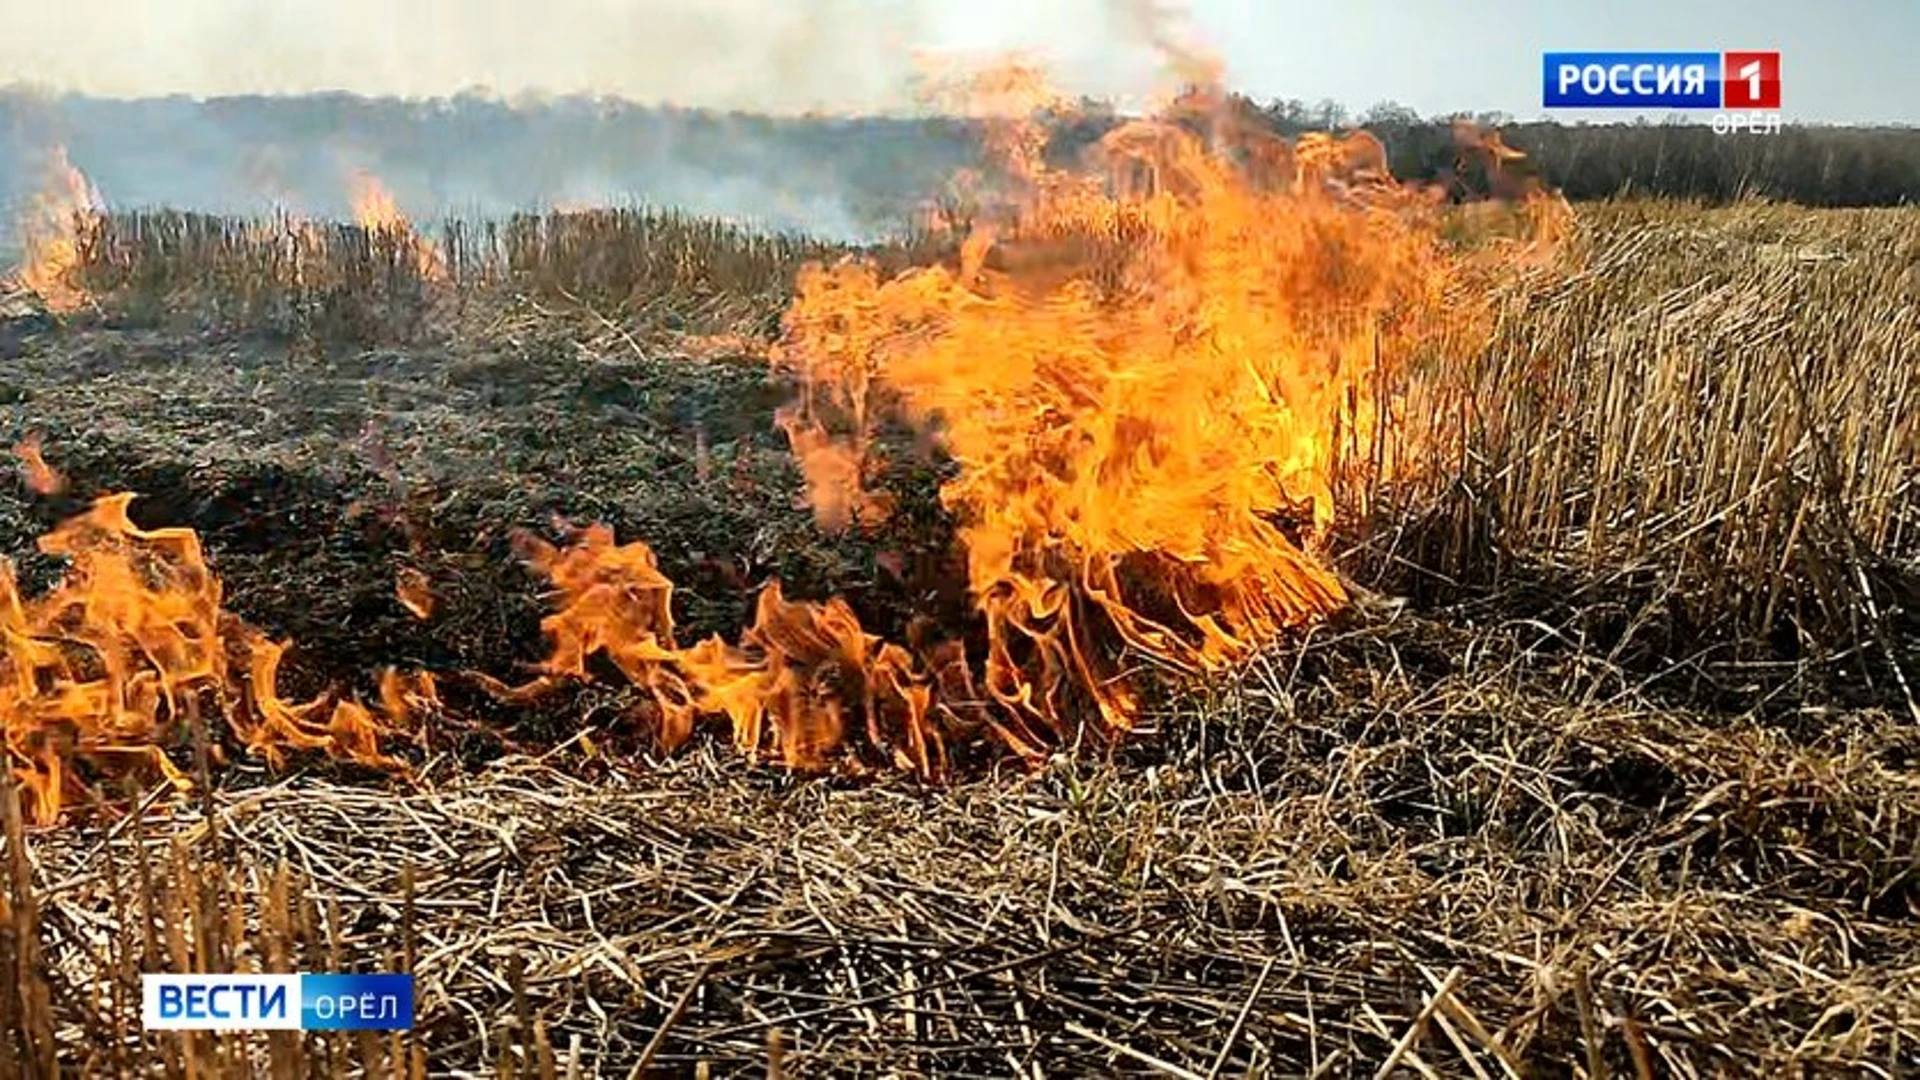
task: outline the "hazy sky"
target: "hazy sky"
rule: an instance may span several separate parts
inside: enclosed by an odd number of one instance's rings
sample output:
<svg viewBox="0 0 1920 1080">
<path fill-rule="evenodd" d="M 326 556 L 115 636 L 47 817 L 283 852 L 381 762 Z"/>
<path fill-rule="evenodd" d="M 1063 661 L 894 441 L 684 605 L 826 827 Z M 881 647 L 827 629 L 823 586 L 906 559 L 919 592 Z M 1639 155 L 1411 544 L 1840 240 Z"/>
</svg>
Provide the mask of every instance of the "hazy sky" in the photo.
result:
<svg viewBox="0 0 1920 1080">
<path fill-rule="evenodd" d="M 103 94 L 286 92 L 341 88 L 367 93 L 441 95 L 479 84 L 507 94 L 527 89 L 616 93 L 636 99 L 781 111 L 898 109 L 909 105 L 915 52 L 1034 50 L 1050 60 L 1066 89 L 1105 95 L 1147 94 L 1157 84 L 1155 56 L 1115 11 L 1125 0 L 77 0 L 0 0 L 0 83 L 18 80 Z M 1229 84 L 1258 98 L 1334 99 L 1355 110 L 1389 98 L 1428 113 L 1461 110 L 1540 114 L 1540 52 L 1561 49 L 1780 49 L 1787 117 L 1828 122 L 1920 122 L 1920 0 L 1190 0 L 1186 35 L 1225 57 Z"/>
</svg>

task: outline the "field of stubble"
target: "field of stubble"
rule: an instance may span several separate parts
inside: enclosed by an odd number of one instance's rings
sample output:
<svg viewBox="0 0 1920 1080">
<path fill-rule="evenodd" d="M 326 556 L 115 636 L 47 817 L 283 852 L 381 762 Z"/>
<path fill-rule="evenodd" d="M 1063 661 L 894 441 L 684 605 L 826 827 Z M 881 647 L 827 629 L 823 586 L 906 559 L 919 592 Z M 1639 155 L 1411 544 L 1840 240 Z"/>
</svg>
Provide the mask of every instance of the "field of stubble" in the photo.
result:
<svg viewBox="0 0 1920 1080">
<path fill-rule="evenodd" d="M 1920 1069 L 1920 214 L 1635 202 L 1579 208 L 1583 260 L 1506 298 L 1494 347 L 1447 378 L 1472 404 L 1440 471 L 1378 498 L 1332 553 L 1357 599 L 1331 621 L 1264 652 L 1235 677 L 1166 687 L 1132 738 L 1063 748 L 1039 769 L 980 753 L 935 785 L 893 771 L 808 778 L 744 761 L 715 736 L 664 755 L 622 719 L 639 691 L 615 678 L 581 680 L 531 703 L 498 701 L 459 673 L 517 681 L 542 657 L 547 596 L 513 537 L 591 521 L 653 546 L 688 638 L 737 631 L 770 578 L 798 598 L 846 597 L 873 633 L 900 635 L 918 614 L 965 618 L 964 577 L 928 471 L 889 474 L 902 511 L 876 532 L 830 536 L 816 527 L 774 412 L 793 392 L 751 347 L 777 325 L 794 265 L 820 252 L 746 243 L 700 223 L 655 223 L 648 266 L 532 261 L 514 291 L 418 321 L 391 278 L 290 303 L 156 260 L 145 278 L 121 266 L 123 306 L 55 320 L 20 306 L 0 330 L 5 437 L 39 434 L 65 491 L 0 490 L 0 535 L 29 592 L 58 575 L 33 541 L 100 493 L 136 491 L 135 522 L 196 529 L 232 612 L 293 645 L 281 676 L 290 694 L 373 689 L 381 665 L 449 673 L 404 776 L 304 760 L 272 773 L 241 754 L 204 766 L 211 788 L 183 801 L 102 784 L 99 800 L 147 799 L 150 814 L 82 813 L 54 828 L 9 820 L 8 1042 L 0 1073 L 48 1068 L 97 1075 L 736 1075 L 1909 1075 Z M 138 971 L 406 969 L 419 978 L 418 1025 L 407 1036 L 160 1036 L 138 1030 Z M 433 583 L 433 617 L 408 612 L 394 584 L 409 573 Z M 585 287 L 611 278 L 649 283 L 615 311 Z"/>
</svg>

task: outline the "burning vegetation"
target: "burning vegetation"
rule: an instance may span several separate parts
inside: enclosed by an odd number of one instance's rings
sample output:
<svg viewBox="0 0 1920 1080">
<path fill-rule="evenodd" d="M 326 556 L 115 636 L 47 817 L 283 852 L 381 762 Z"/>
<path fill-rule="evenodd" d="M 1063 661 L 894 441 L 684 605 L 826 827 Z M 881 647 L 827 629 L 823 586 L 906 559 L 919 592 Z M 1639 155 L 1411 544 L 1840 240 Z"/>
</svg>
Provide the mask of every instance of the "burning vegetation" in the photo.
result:
<svg viewBox="0 0 1920 1080">
<path fill-rule="evenodd" d="M 983 733 L 1033 763 L 1075 739 L 1087 722 L 1110 735 L 1133 727 L 1141 706 L 1134 665 L 1142 660 L 1190 677 L 1238 665 L 1282 633 L 1327 617 L 1347 598 L 1322 549 L 1342 492 L 1365 492 L 1410 458 L 1385 420 L 1414 367 L 1486 345 L 1491 291 L 1503 273 L 1534 258 L 1558 221 L 1550 200 L 1535 205 L 1532 241 L 1465 253 L 1446 242 L 1437 194 L 1394 182 L 1369 136 L 1287 141 L 1241 124 L 1218 95 L 1194 91 L 1165 116 L 1128 123 L 1102 139 L 1091 170 L 1049 165 L 1041 109 L 1054 103 L 1037 71 L 1010 67 L 977 84 L 1004 187 L 964 231 L 953 260 L 889 276 L 864 260 L 804 268 L 773 361 L 799 379 L 802 397 L 779 414 L 823 528 L 878 527 L 890 506 L 867 482 L 881 464 L 877 435 L 887 423 L 918 429 L 957 469 L 939 496 L 957 522 L 973 605 L 984 627 L 983 666 L 970 667 L 960 636 L 931 634 L 910 647 L 878 641 L 843 603 L 792 603 L 772 584 L 739 646 L 716 639 L 684 651 L 673 644 L 666 583 L 644 543 L 617 547 L 599 530 L 565 556 L 536 558 L 564 598 L 550 671 L 583 675 L 585 655 L 602 648 L 633 681 L 652 690 L 664 743 L 683 743 L 701 712 L 726 716 L 741 749 L 816 768 L 857 732 L 879 754 L 929 776 L 943 772 L 947 744 Z"/>
<path fill-rule="evenodd" d="M 363 229 L 378 236 L 388 237 L 411 252 L 415 269 L 422 279 L 431 282 L 443 282 L 449 277 L 444 257 L 432 241 L 418 233 L 409 218 L 404 214 L 392 193 L 378 177 L 364 170 L 354 170 L 350 177 L 350 193 L 354 221 Z"/>
<path fill-rule="evenodd" d="M 20 223 L 24 246 L 23 260 L 15 274 L 22 285 L 39 296 L 49 310 L 59 313 L 74 312 L 85 305 L 89 296 L 75 278 L 81 264 L 81 244 L 84 232 L 103 210 L 101 200 L 86 176 L 69 161 L 64 146 L 55 146 L 48 157 L 46 184 L 29 202 L 26 218 Z"/>
<path fill-rule="evenodd" d="M 431 678 L 382 675 L 380 716 L 356 702 L 326 696 L 303 702 L 288 701 L 279 693 L 277 673 L 286 647 L 224 610 L 220 583 L 207 566 L 197 534 L 187 528 L 140 529 L 127 516 L 134 495 L 108 495 L 40 540 L 40 551 L 66 561 L 66 569 L 53 588 L 37 596 L 24 595 L 11 562 L 0 561 L 0 720 L 12 773 L 26 800 L 30 819 L 49 823 L 103 782 L 157 774 L 184 792 L 191 782 L 168 753 L 197 741 L 218 756 L 219 736 L 200 725 L 220 720 L 243 748 L 279 768 L 291 752 L 316 749 L 352 763 L 399 771 L 405 765 L 381 750 L 382 739 L 409 731 L 412 713 L 435 698 Z M 36 490 L 57 491 L 60 482 L 31 442 L 16 449 Z"/>
<path fill-rule="evenodd" d="M 911 641 L 887 642 L 866 630 L 845 600 L 794 601 L 771 581 L 739 640 L 675 641 L 670 584 L 643 541 L 619 545 L 606 527 L 584 530 L 565 551 L 532 542 L 531 565 L 552 579 L 560 609 L 542 625 L 554 648 L 536 681 L 515 688 L 480 674 L 494 693 L 526 701 L 604 656 L 650 700 L 638 717 L 667 749 L 684 744 L 701 716 L 723 718 L 741 751 L 808 770 L 862 759 L 944 776 L 951 746 L 989 740 L 1035 764 L 1090 730 L 1118 735 L 1139 720 L 1142 661 L 1180 678 L 1213 674 L 1242 663 L 1279 635 L 1328 617 L 1347 597 L 1323 550 L 1338 514 L 1417 457 L 1389 420 L 1415 369 L 1485 346 L 1492 289 L 1550 238 L 1470 250 L 1447 242 L 1442 196 L 1389 177 L 1379 145 L 1364 135 L 1283 140 L 1239 119 L 1223 96 L 1205 88 L 1106 135 L 1086 164 L 1048 162 L 1045 112 L 1060 108 L 1036 70 L 1009 66 L 972 85 L 994 161 L 988 191 L 945 259 L 889 275 L 864 259 L 803 267 L 771 362 L 798 382 L 800 397 L 779 414 L 822 528 L 883 526 L 890 504 L 869 482 L 889 454 L 884 429 L 918 431 L 916 453 L 951 463 L 938 499 L 956 524 L 976 628 L 919 624 Z M 94 761 L 132 754 L 170 770 L 163 752 L 210 701 L 245 746 L 273 760 L 289 749 L 324 748 L 348 760 L 391 765 L 377 738 L 405 724 L 407 694 L 389 689 L 384 722 L 352 702 L 284 703 L 273 688 L 281 647 L 232 624 L 190 532 L 134 530 L 117 495 L 44 541 L 75 560 L 68 581 L 39 602 L 16 601 L 22 643 L 79 619 L 96 662 L 35 648 L 8 655 L 23 697 L 9 711 L 10 745 L 29 769 L 42 818 L 62 806 L 70 755 Z M 443 280 L 447 268 L 375 177 L 354 175 L 354 208 L 363 228 L 410 244 L 422 279 Z M 432 616 L 432 590 L 411 571 L 396 581 L 396 597 L 417 619 Z"/>
<path fill-rule="evenodd" d="M 1344 590 L 1317 551 L 1335 514 L 1335 485 L 1382 461 L 1382 395 L 1400 387 L 1402 366 L 1445 342 L 1468 349 L 1485 336 L 1480 277 L 1442 244 L 1431 198 L 1354 164 L 1356 141 L 1310 140 L 1294 148 L 1272 136 L 1201 130 L 1164 117 L 1124 125 L 1101 141 L 1096 173 L 1057 170 L 1039 158 L 1045 137 L 1034 120 L 1008 120 L 993 143 L 1009 152 L 1007 201 L 973 223 L 954 262 L 883 278 L 871 265 L 844 264 L 803 273 L 780 360 L 801 376 L 805 397 L 782 418 L 806 467 L 824 526 L 884 514 L 863 489 L 877 425 L 895 416 L 931 433 L 960 469 L 940 495 L 959 523 L 974 600 L 987 625 L 986 688 L 1008 718 L 1002 729 L 1028 757 L 1070 737 L 1079 699 L 1090 699 L 1107 729 L 1129 728 L 1139 707 L 1119 661 L 1122 647 L 1186 673 L 1209 673 L 1243 660 L 1278 633 L 1325 617 L 1344 601 Z M 1205 101 L 1186 106 L 1204 124 Z"/>
<path fill-rule="evenodd" d="M 1273 137 L 1255 117 L 1202 88 L 1068 160 L 1047 133 L 1072 118 L 1029 69 L 1004 69 L 963 107 L 992 152 L 931 233 L 863 251 L 633 209 L 531 215 L 426 242 L 369 177 L 355 225 L 142 212 L 92 217 L 58 279 L 85 291 L 73 318 L 0 320 L 20 482 L 0 506 L 19 547 L 77 508 L 0 578 L 0 705 L 9 775 L 0 925 L 0 1068 L 210 1076 L 323 1072 L 644 1075 L 794 1062 L 796 1072 L 1333 1075 L 1391 1060 L 1430 1075 L 1783 1073 L 1905 1074 L 1915 1025 L 1915 580 L 1920 397 L 1909 281 L 1920 243 L 1913 215 L 1627 202 L 1581 208 L 1578 266 L 1560 260 L 1567 208 L 1529 192 L 1510 149 L 1464 126 L 1454 137 L 1483 202 L 1396 182 L 1371 136 Z M 415 1032 L 394 1041 L 141 1033 L 139 973 L 378 966 L 420 979 Z M 755 762 L 865 779 L 801 784 Z M 279 771 L 217 770 L 238 753 Z"/>
</svg>

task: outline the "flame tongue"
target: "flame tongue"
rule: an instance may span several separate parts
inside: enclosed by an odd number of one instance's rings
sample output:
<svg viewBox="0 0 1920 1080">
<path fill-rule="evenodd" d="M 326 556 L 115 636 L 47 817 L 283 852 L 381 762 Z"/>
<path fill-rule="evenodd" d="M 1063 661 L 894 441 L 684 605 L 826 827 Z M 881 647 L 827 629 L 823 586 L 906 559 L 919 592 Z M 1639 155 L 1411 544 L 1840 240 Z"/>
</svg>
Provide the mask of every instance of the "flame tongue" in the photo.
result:
<svg viewBox="0 0 1920 1080">
<path fill-rule="evenodd" d="M 933 694 L 910 652 L 866 633 L 846 601 L 836 598 L 824 604 L 788 601 L 776 581 L 759 594 L 754 622 L 736 648 L 712 638 L 678 658 L 696 689 L 694 704 L 700 711 L 726 715 L 731 721 L 737 746 L 756 753 L 769 733 L 785 765 L 819 768 L 846 742 L 849 726 L 860 717 L 867 745 L 897 748 L 902 764 L 929 775 L 944 767 L 944 751 L 937 731 L 928 724 Z"/>
<path fill-rule="evenodd" d="M 74 279 L 81 262 L 80 236 L 87 223 L 101 212 L 99 201 L 87 177 L 69 162 L 65 147 L 55 146 L 50 157 L 47 182 L 43 190 L 31 200 L 21 229 L 25 240 L 24 260 L 16 273 L 21 283 L 38 295 L 49 310 L 60 313 L 72 312 L 86 305 L 89 295 Z"/>
<path fill-rule="evenodd" d="M 553 645 L 541 676 L 516 688 L 479 675 L 481 685 L 504 697 L 526 700 L 564 679 L 588 677 L 590 657 L 602 653 L 630 682 L 648 692 L 656 719 L 655 733 L 668 749 L 684 743 L 700 714 L 727 717 L 736 747 L 755 757 L 769 753 L 791 767 L 820 768 L 845 744 L 850 717 L 864 717 L 864 733 L 871 746 L 899 745 L 903 765 L 931 775 L 943 763 L 937 736 L 927 728 L 932 694 L 909 652 L 865 634 L 851 608 L 838 598 L 823 605 L 786 600 L 776 581 L 759 595 L 755 621 L 735 645 L 715 637 L 685 648 L 676 645 L 670 606 L 672 583 L 658 570 L 655 555 L 643 541 L 616 544 L 611 529 L 597 525 L 579 531 L 564 550 L 531 538 L 522 541 L 531 566 L 551 579 L 561 604 L 541 625 Z"/>
<path fill-rule="evenodd" d="M 197 535 L 185 528 L 139 529 L 128 517 L 131 494 L 108 495 L 40 540 L 41 551 L 69 559 L 69 570 L 51 592 L 29 599 L 21 593 L 12 565 L 0 559 L 0 722 L 10 765 L 26 791 L 33 820 L 50 821 L 85 788 L 89 777 L 157 772 L 183 790 L 188 783 L 165 753 L 185 736 L 196 716 L 222 716 L 241 743 L 277 767 L 288 750 L 320 748 L 339 758 L 392 769 L 401 763 L 381 752 L 378 743 L 432 696 L 432 683 L 390 675 L 383 683 L 383 717 L 349 701 L 288 702 L 276 691 L 277 675 L 285 648 L 222 609 L 221 585 L 208 568 Z"/>
<path fill-rule="evenodd" d="M 823 527 L 873 526 L 892 512 L 886 493 L 870 491 L 882 421 L 904 419 L 934 439 L 959 468 L 940 490 L 965 549 L 971 597 L 984 623 L 984 677 L 977 691 L 959 641 L 889 645 L 864 632 L 846 601 L 794 603 L 773 583 L 760 596 L 754 624 L 735 645 L 716 638 L 685 650 L 672 643 L 668 585 L 645 546 L 591 531 L 565 555 L 535 557 L 560 588 L 562 610 L 548 621 L 556 673 L 585 674 L 585 654 L 602 647 L 635 682 L 653 689 L 669 747 L 685 739 L 697 714 L 726 716 L 739 746 L 755 754 L 771 743 L 786 763 L 813 767 L 854 734 L 925 774 L 943 770 L 950 747 L 983 731 L 1030 760 L 1072 740 L 1088 718 L 1110 732 L 1131 728 L 1143 708 L 1127 654 L 1190 674 L 1212 673 L 1342 606 L 1347 595 L 1321 551 L 1340 510 L 1419 459 L 1416 429 L 1386 424 L 1397 396 L 1418 385 L 1413 367 L 1485 343 L 1492 271 L 1528 261 L 1534 248 L 1476 254 L 1445 243 L 1443 199 L 1391 181 L 1382 145 L 1366 134 L 1284 141 L 1233 111 L 1218 91 L 1190 92 L 1167 117 L 1123 124 L 1100 142 L 1093 172 L 1053 168 L 1031 106 L 1055 103 L 1031 71 L 994 71 L 970 114 L 990 118 L 988 146 L 1001 157 L 1001 189 L 946 263 L 887 276 L 860 260 L 803 270 L 775 360 L 798 376 L 800 399 L 779 414 Z"/>
<path fill-rule="evenodd" d="M 1381 405 L 1374 397 L 1408 358 L 1477 324 L 1475 305 L 1446 303 L 1466 269 L 1442 245 L 1433 199 L 1386 182 L 1380 145 L 1367 137 L 1306 139 L 1296 146 L 1238 125 L 1203 93 L 1186 102 L 1207 124 L 1172 117 L 1126 123 L 1101 141 L 1094 173 L 1059 171 L 1041 158 L 1037 126 L 1000 107 L 995 147 L 1012 192 L 964 241 L 956 261 L 883 280 L 873 266 L 850 262 L 802 275 L 781 358 L 807 384 L 804 399 L 783 417 L 829 526 L 872 504 L 857 493 L 857 475 L 871 466 L 874 416 L 888 402 L 937 437 L 961 468 L 941 496 L 960 523 L 975 601 L 988 623 L 987 685 L 1003 706 L 1057 737 L 1067 734 L 1068 690 L 1091 696 L 1107 726 L 1127 727 L 1139 708 L 1113 660 L 1117 644 L 1193 672 L 1238 661 L 1280 631 L 1324 616 L 1345 600 L 1338 579 L 1313 551 L 1330 524 L 1349 449 L 1371 450 Z M 987 86 L 998 99 L 1038 85 L 1001 72 Z"/>
<path fill-rule="evenodd" d="M 352 209 L 357 225 L 371 232 L 389 234 L 411 251 L 418 271 L 423 279 L 438 282 L 447 280 L 448 272 L 445 260 L 437 246 L 431 241 L 417 233 L 411 221 L 404 215 L 390 190 L 375 175 L 359 169 L 350 175 Z"/>
</svg>

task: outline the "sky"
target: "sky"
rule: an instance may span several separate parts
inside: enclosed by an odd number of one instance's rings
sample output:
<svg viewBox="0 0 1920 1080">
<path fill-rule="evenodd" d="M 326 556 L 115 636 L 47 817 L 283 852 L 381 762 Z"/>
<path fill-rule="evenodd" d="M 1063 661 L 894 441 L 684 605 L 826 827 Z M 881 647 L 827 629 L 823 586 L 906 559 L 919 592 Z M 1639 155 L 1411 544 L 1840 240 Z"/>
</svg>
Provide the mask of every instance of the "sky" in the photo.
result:
<svg viewBox="0 0 1920 1080">
<path fill-rule="evenodd" d="M 914 78 L 930 56 L 984 57 L 1019 49 L 1044 61 L 1068 91 L 1143 102 L 1166 83 L 1165 66 L 1145 41 L 1137 9 L 1156 0 L 82 0 L 0 0 L 0 84 L 16 81 L 102 95 L 281 93 L 341 89 L 370 94 L 441 96 L 478 86 L 509 96 L 529 91 L 606 93 L 644 101 L 793 113 L 900 111 L 915 105 Z M 1780 49 L 1785 119 L 1841 123 L 1920 123 L 1920 0 L 1192 0 L 1177 6 L 1161 0 L 1179 37 L 1223 58 L 1229 86 L 1258 99 L 1333 100 L 1355 112 L 1389 99 L 1424 113 L 1501 112 L 1521 119 L 1541 115 L 1540 53 L 1549 50 Z"/>
</svg>

